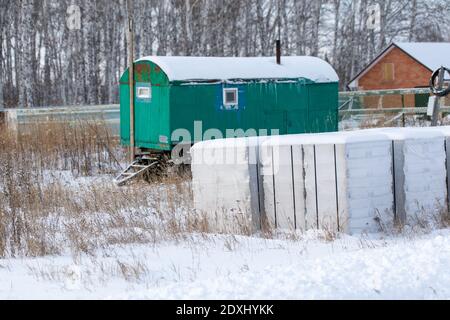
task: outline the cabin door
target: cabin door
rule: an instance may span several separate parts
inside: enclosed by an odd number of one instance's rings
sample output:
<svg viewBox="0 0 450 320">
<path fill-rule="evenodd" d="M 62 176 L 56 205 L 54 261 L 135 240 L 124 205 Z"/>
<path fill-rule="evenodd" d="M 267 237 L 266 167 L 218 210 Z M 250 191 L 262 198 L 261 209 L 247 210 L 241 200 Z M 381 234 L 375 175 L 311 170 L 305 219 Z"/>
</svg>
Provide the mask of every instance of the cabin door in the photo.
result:
<svg viewBox="0 0 450 320">
<path fill-rule="evenodd" d="M 137 145 L 156 150 L 170 150 L 169 114 L 168 107 L 168 88 L 163 86 L 153 85 L 150 83 L 136 83 L 135 108 L 135 132 Z"/>
<path fill-rule="evenodd" d="M 155 103 L 154 95 L 152 91 L 152 87 L 150 83 L 141 83 L 137 82 L 135 86 L 135 138 L 138 146 L 148 145 L 154 142 L 153 130 L 154 126 L 155 126 L 153 122 L 157 115 L 157 108 L 154 107 Z"/>
</svg>

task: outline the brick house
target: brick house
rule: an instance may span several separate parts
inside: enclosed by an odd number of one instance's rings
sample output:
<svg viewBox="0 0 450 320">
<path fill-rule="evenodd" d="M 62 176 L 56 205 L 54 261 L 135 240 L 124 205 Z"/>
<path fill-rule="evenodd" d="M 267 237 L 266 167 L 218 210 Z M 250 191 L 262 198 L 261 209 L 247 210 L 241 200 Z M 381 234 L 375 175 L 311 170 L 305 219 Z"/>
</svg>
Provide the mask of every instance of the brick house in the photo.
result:
<svg viewBox="0 0 450 320">
<path fill-rule="evenodd" d="M 399 43 L 395 42 L 390 45 L 352 79 L 348 86 L 352 90 L 373 90 L 386 89 L 419 88 L 428 87 L 432 72 L 443 66 L 450 68 L 450 43 Z M 413 95 L 409 96 L 405 96 L 403 102 L 401 96 L 388 96 L 383 101 L 383 107 L 401 107 L 403 103 L 407 107 L 422 107 L 426 106 L 428 99 L 427 95 Z M 379 103 L 379 97 L 371 97 L 365 99 L 365 105 L 369 107 L 376 107 Z"/>
</svg>

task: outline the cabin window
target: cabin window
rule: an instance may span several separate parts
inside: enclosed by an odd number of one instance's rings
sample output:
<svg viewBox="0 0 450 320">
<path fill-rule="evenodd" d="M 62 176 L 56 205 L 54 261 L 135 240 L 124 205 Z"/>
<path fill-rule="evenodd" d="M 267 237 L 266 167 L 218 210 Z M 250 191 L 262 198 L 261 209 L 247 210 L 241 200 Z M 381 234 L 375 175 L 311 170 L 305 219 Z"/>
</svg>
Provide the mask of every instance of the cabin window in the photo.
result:
<svg viewBox="0 0 450 320">
<path fill-rule="evenodd" d="M 383 80 L 386 81 L 394 81 L 395 77 L 395 71 L 394 64 L 392 63 L 386 63 L 384 64 L 383 65 Z"/>
<path fill-rule="evenodd" d="M 151 99 L 151 88 L 149 87 L 138 87 L 137 90 L 137 98 L 140 99 Z"/>
<path fill-rule="evenodd" d="M 238 105 L 238 89 L 236 88 L 226 88 L 223 93 L 224 101 L 224 106 L 234 106 Z"/>
</svg>

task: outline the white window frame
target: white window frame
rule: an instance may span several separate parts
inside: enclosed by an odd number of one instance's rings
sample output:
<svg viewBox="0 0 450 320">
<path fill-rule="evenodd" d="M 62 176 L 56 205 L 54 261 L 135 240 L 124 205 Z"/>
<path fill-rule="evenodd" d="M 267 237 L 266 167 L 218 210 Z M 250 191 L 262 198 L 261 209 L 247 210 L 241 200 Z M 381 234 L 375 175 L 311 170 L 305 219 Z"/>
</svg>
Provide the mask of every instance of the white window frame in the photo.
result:
<svg viewBox="0 0 450 320">
<path fill-rule="evenodd" d="M 138 99 L 151 99 L 152 97 L 152 91 L 150 86 L 148 87 L 137 87 L 136 91 L 136 95 Z M 143 94 L 139 91 L 141 90 L 143 90 L 148 91 L 144 94 Z"/>
<path fill-rule="evenodd" d="M 238 88 L 224 88 L 223 91 L 223 102 L 224 106 L 228 107 L 231 106 L 237 106 L 239 103 L 239 93 Z M 227 93 L 228 93 L 231 92 L 235 93 L 235 96 L 236 98 L 234 103 L 227 102 Z"/>
</svg>

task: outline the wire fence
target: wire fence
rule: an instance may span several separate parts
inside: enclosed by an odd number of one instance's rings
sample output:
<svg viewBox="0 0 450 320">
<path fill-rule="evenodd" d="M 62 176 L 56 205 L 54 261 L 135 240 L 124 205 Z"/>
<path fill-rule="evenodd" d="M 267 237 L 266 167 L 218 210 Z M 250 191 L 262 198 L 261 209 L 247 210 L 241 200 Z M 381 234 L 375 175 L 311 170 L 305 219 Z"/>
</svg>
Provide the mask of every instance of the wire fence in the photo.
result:
<svg viewBox="0 0 450 320">
<path fill-rule="evenodd" d="M 365 91 L 343 92 L 339 93 L 339 124 L 340 130 L 349 130 L 361 128 L 381 127 L 392 126 L 390 127 L 409 126 L 428 126 L 430 123 L 427 113 L 428 109 L 428 101 L 430 97 L 430 88 L 414 88 L 412 89 L 378 90 Z M 441 99 L 440 111 L 442 116 L 440 120 L 440 124 L 448 124 L 450 121 L 447 116 L 450 114 L 450 98 Z"/>
<path fill-rule="evenodd" d="M 14 129 L 20 129 L 20 127 L 38 122 L 58 122 L 67 123 L 76 122 L 81 120 L 96 121 L 102 121 L 110 128 L 112 133 L 117 137 L 120 133 L 120 105 L 110 104 L 112 105 L 84 106 L 48 107 L 44 108 L 16 109 L 5 109 L 3 117 L 7 124 Z"/>
<path fill-rule="evenodd" d="M 415 88 L 411 89 L 379 90 L 344 92 L 339 93 L 339 130 L 346 130 L 385 126 L 427 126 L 429 121 L 427 114 L 427 107 L 430 94 L 429 88 Z M 102 120 L 110 127 L 113 134 L 117 136 L 120 134 L 120 106 L 115 104 L 110 105 L 53 107 L 25 109 L 10 109 L 0 110 L 0 120 L 6 121 L 10 126 L 15 128 L 38 121 L 43 122 L 55 121 L 60 122 L 73 122 L 81 120 Z M 450 96 L 441 100 L 441 123 L 445 124 L 450 123 Z"/>
</svg>

